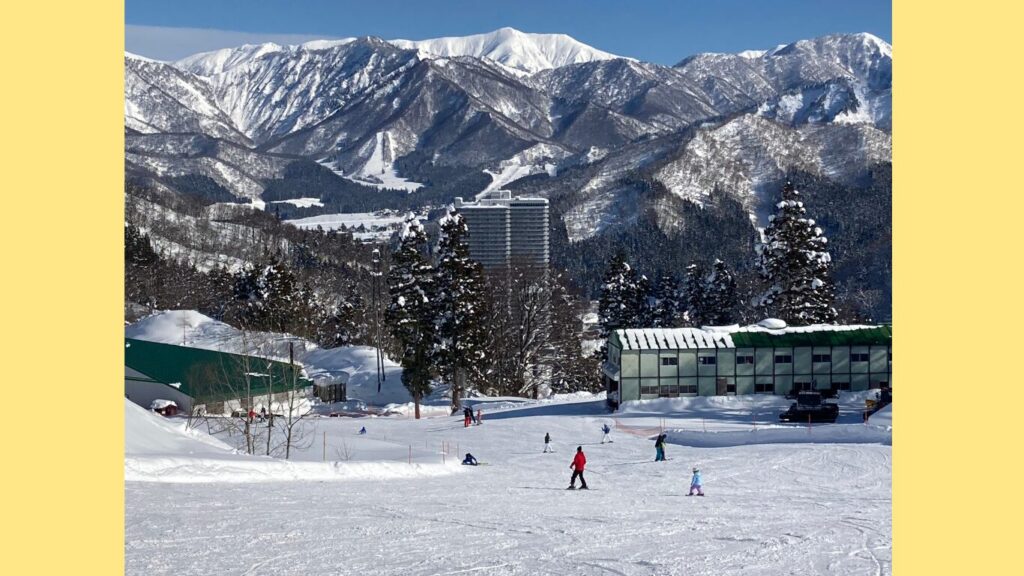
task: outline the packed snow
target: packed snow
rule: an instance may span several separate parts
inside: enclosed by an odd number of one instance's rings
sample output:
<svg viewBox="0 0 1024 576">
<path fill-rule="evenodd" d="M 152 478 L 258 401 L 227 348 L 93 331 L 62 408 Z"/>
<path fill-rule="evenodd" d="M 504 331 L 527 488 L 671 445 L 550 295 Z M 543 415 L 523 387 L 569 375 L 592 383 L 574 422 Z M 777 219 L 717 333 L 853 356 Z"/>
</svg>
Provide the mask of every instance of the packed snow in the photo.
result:
<svg viewBox="0 0 1024 576">
<path fill-rule="evenodd" d="M 804 426 L 769 423 L 778 402 L 771 396 L 673 400 L 667 405 L 637 405 L 612 415 L 605 411 L 603 396 L 579 394 L 550 400 L 480 399 L 469 401 L 483 412 L 482 425 L 465 428 L 460 415 L 416 420 L 407 417 L 319 418 L 308 422 L 310 442 L 287 462 L 237 454 L 220 446 L 146 448 L 146 460 L 126 450 L 125 574 L 471 574 L 891 574 L 891 429 L 861 424 L 866 433 L 878 434 L 878 441 L 851 443 L 826 431 L 833 425 Z M 566 491 L 575 446 L 585 449 L 588 492 Z M 145 417 L 161 424 L 167 435 L 184 436 L 179 424 L 139 409 L 125 430 L 130 442 Z M 652 438 L 663 428 L 668 436 L 667 461 L 655 463 Z M 793 436 L 782 443 L 739 442 L 777 428 Z M 685 497 L 694 466 L 701 468 L 705 497 Z M 734 428 L 732 443 L 714 440 L 729 432 L 699 432 L 716 413 L 714 429 Z M 745 409 L 761 404 L 756 433 Z M 467 451 L 485 465 L 473 467 L 458 464 Z M 613 425 L 610 444 L 601 444 L 602 424 Z M 544 433 L 551 433 L 554 453 L 542 453 Z M 857 397 L 843 399 L 852 408 Z"/>
</svg>

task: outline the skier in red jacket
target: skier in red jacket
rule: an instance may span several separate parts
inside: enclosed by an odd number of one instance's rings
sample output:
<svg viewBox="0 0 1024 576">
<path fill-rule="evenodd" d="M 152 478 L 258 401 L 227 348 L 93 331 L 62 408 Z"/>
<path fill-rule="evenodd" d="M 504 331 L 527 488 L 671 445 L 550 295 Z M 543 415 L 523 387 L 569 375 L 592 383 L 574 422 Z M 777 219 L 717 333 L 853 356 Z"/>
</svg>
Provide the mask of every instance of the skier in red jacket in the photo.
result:
<svg viewBox="0 0 1024 576">
<path fill-rule="evenodd" d="M 587 490 L 588 488 L 583 474 L 586 463 L 586 458 L 581 446 L 578 446 L 570 468 L 574 470 L 570 482 L 569 490 L 575 489 L 575 481 L 578 476 L 581 483 L 581 489 Z"/>
</svg>

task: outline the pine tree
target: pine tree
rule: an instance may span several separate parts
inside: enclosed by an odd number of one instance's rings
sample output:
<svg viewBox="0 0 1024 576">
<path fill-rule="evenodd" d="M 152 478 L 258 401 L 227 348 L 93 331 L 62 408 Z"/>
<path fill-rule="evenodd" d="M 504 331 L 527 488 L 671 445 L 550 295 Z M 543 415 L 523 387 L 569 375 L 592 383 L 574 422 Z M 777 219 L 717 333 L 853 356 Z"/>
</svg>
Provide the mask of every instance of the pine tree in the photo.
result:
<svg viewBox="0 0 1024 576">
<path fill-rule="evenodd" d="M 687 266 L 683 289 L 684 299 L 684 321 L 689 325 L 698 327 L 706 324 L 708 314 L 707 313 L 706 275 L 703 265 L 695 263 Z"/>
<path fill-rule="evenodd" d="M 827 248 L 827 239 L 814 221 L 805 216 L 806 211 L 795 188 L 787 182 L 783 191 L 783 200 L 777 204 L 777 213 L 771 217 L 764 233 L 764 241 L 757 248 L 757 260 L 760 276 L 768 287 L 759 300 L 759 306 L 765 313 L 783 320 L 792 325 L 802 325 L 833 322 L 838 314 L 833 306 L 834 294 L 829 272 L 831 258 Z"/>
<path fill-rule="evenodd" d="M 716 259 L 712 269 L 705 282 L 704 308 L 706 316 L 706 324 L 714 326 L 723 326 L 738 322 L 737 308 L 739 303 L 738 298 L 736 280 L 723 261 Z"/>
<path fill-rule="evenodd" d="M 425 255 L 427 238 L 422 226 L 417 219 L 411 217 L 404 223 L 399 245 L 394 255 L 387 279 L 390 301 L 385 316 L 390 331 L 398 348 L 398 355 L 403 368 L 402 382 L 414 399 L 416 419 L 420 418 L 420 402 L 430 392 L 431 370 L 433 362 L 434 338 L 434 293 L 435 271 Z"/>
<path fill-rule="evenodd" d="M 626 261 L 624 254 L 618 253 L 611 261 L 604 277 L 601 295 L 599 301 L 599 319 L 601 330 L 601 338 L 606 339 L 615 329 L 639 327 L 638 321 L 642 315 L 640 306 L 645 296 L 639 289 L 639 280 L 635 272 Z"/>
<path fill-rule="evenodd" d="M 268 264 L 260 267 L 250 265 L 236 280 L 234 291 L 235 297 L 242 305 L 241 319 L 247 328 L 285 332 L 290 330 L 297 315 L 299 296 L 294 275 L 289 268 L 274 257 Z"/>
<path fill-rule="evenodd" d="M 680 301 L 679 286 L 678 280 L 674 276 L 668 275 L 662 275 L 655 286 L 654 295 L 654 307 L 651 314 L 651 326 L 664 328 L 677 326 L 679 313 L 683 309 Z"/>
<path fill-rule="evenodd" d="M 462 393 L 468 373 L 479 368 L 485 356 L 489 333 L 485 324 L 486 312 L 485 284 L 481 265 L 470 258 L 466 237 L 468 230 L 464 217 L 454 209 L 440 221 L 441 235 L 437 253 L 437 298 L 435 304 L 437 340 L 437 356 L 443 374 L 451 384 L 453 413 L 460 408 Z"/>
</svg>

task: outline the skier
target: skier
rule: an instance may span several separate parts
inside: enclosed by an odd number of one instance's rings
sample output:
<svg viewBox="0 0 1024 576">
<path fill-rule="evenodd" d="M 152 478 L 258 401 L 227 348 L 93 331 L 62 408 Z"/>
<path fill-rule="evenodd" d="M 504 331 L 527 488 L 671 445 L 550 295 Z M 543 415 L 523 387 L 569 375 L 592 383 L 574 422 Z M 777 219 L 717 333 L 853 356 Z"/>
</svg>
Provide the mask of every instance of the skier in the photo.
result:
<svg viewBox="0 0 1024 576">
<path fill-rule="evenodd" d="M 471 408 L 467 407 L 464 410 L 464 427 L 469 427 L 473 417 L 473 414 Z"/>
<path fill-rule="evenodd" d="M 610 433 L 611 429 L 607 423 L 605 423 L 602 428 L 604 434 L 601 443 L 603 444 L 607 442 L 613 442 L 610 438 Z"/>
<path fill-rule="evenodd" d="M 250 408 L 249 412 L 248 413 L 248 419 L 250 423 L 253 423 L 255 419 L 256 414 L 253 408 Z"/>
<path fill-rule="evenodd" d="M 462 461 L 462 465 L 466 465 L 477 466 L 478 462 L 470 453 L 466 453 L 464 460 Z"/>
<path fill-rule="evenodd" d="M 365 435 L 367 432 L 365 426 L 364 426 L 359 430 L 358 434 L 363 435 Z"/>
<path fill-rule="evenodd" d="M 583 473 L 586 463 L 586 459 L 581 446 L 578 446 L 576 453 L 570 466 L 574 471 L 571 477 L 570 486 L 566 489 L 575 490 L 575 481 L 577 477 L 581 480 L 581 489 L 586 490 L 588 489 Z"/>
<path fill-rule="evenodd" d="M 690 489 L 687 496 L 693 496 L 695 490 L 698 496 L 705 496 L 702 490 L 701 477 L 699 468 L 695 467 L 693 469 L 693 475 L 691 481 Z"/>
<path fill-rule="evenodd" d="M 482 423 L 482 410 L 478 408 L 476 414 L 476 425 L 481 425 Z"/>
<path fill-rule="evenodd" d="M 553 452 L 553 450 L 551 450 L 550 444 L 551 440 L 549 432 L 545 434 L 544 443 L 544 448 L 543 453 Z"/>
<path fill-rule="evenodd" d="M 665 454 L 664 446 L 666 435 L 664 434 L 660 434 L 655 441 L 656 455 L 655 461 L 666 461 Z"/>
</svg>

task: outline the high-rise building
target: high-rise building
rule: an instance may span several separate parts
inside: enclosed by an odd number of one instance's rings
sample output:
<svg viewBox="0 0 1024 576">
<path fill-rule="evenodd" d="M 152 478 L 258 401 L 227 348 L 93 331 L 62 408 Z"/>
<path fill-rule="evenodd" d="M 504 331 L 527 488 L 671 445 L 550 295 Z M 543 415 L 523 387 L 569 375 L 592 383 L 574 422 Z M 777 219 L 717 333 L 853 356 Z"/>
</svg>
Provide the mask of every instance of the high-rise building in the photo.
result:
<svg viewBox="0 0 1024 576">
<path fill-rule="evenodd" d="M 463 216 L 467 225 L 470 256 L 489 269 L 512 265 L 547 267 L 550 259 L 549 236 L 549 210 L 547 198 L 512 197 L 509 191 L 499 191 L 472 202 L 465 202 L 460 198 L 455 198 L 455 207 Z"/>
</svg>

